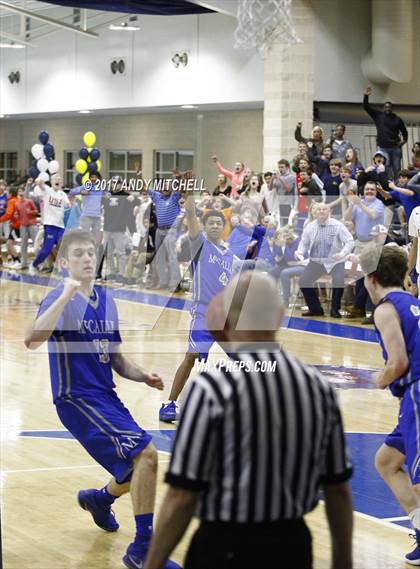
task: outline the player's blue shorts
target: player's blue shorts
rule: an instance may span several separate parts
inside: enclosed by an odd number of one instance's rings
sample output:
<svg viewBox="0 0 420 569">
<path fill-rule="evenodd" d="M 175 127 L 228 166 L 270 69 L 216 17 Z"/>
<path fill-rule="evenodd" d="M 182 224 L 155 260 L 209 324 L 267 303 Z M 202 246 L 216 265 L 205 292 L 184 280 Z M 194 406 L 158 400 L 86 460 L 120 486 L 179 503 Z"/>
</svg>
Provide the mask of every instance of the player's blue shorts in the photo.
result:
<svg viewBox="0 0 420 569">
<path fill-rule="evenodd" d="M 92 395 L 67 399 L 59 399 L 55 402 L 58 415 L 62 423 L 96 461 L 115 477 L 118 483 L 123 483 L 130 480 L 133 468 L 133 459 L 148 445 L 152 438 L 150 434 L 139 427 L 129 412 L 115 394 L 108 394 Z"/>
<path fill-rule="evenodd" d="M 396 449 L 407 457 L 405 461 L 408 469 L 409 475 L 413 485 L 420 483 L 420 381 L 417 381 L 406 388 L 400 404 L 399 418 L 398 423 L 393 432 L 388 435 L 384 441 L 386 445 Z"/>
<path fill-rule="evenodd" d="M 188 353 L 198 353 L 200 361 L 201 360 L 207 361 L 210 350 L 215 341 L 207 328 L 207 326 L 205 314 L 207 309 L 207 305 L 200 304 L 197 306 L 193 306 L 191 310 L 191 319 L 188 343 Z"/>
</svg>

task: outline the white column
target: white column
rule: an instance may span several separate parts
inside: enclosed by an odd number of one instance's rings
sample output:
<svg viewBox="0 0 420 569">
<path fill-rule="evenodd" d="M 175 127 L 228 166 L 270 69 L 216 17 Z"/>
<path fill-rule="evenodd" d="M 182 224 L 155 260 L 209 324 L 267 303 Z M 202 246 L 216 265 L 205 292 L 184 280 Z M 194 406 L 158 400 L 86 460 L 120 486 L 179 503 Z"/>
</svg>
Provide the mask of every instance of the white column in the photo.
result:
<svg viewBox="0 0 420 569">
<path fill-rule="evenodd" d="M 291 159 L 297 152 L 297 143 L 294 138 L 294 132 L 297 122 L 302 121 L 304 135 L 309 136 L 313 125 L 314 71 L 314 20 L 312 8 L 308 0 L 292 0 L 293 19 L 298 36 L 303 42 L 290 46 L 280 44 L 276 42 L 267 53 L 264 62 L 264 150 L 263 154 L 264 170 L 274 169 L 278 160 L 282 158 Z"/>
</svg>

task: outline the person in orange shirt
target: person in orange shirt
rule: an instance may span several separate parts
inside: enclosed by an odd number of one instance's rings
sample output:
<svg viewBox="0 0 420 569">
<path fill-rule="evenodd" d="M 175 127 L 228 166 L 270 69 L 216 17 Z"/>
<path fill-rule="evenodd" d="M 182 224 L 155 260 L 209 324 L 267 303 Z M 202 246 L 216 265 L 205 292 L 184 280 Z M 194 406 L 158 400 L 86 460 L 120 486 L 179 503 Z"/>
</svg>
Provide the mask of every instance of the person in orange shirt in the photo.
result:
<svg viewBox="0 0 420 569">
<path fill-rule="evenodd" d="M 12 187 L 9 191 L 9 198 L 7 204 L 6 212 L 0 218 L 0 223 L 10 221 L 10 232 L 7 241 L 7 253 L 12 259 L 11 263 L 4 264 L 4 268 L 16 268 L 16 266 L 20 264 L 20 258 L 16 251 L 15 242 L 20 236 L 20 221 L 16 209 L 17 196 L 18 190 Z"/>
<path fill-rule="evenodd" d="M 232 209 L 231 205 L 236 204 L 237 202 L 226 197 L 221 195 L 213 197 L 212 203 L 212 207 L 203 209 L 203 215 L 212 210 L 216 210 L 221 212 L 223 214 L 225 221 L 223 232 L 221 236 L 222 241 L 227 240 L 232 230 L 231 221 L 232 213 Z"/>
</svg>

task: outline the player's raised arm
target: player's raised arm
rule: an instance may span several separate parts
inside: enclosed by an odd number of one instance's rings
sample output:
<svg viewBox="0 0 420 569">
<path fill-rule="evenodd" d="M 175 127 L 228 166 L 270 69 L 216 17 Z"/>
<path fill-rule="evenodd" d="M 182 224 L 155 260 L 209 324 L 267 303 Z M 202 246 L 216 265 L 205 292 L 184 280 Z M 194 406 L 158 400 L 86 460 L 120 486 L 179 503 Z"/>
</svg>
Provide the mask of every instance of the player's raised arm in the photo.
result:
<svg viewBox="0 0 420 569">
<path fill-rule="evenodd" d="M 193 192 L 188 192 L 185 204 L 186 217 L 188 230 L 189 235 L 190 239 L 194 240 L 200 232 L 200 228 L 196 212 L 196 208 L 195 203 Z"/>
<path fill-rule="evenodd" d="M 131 360 L 120 351 L 120 346 L 118 345 L 114 347 L 112 355 L 112 367 L 120 376 L 133 381 L 145 383 L 151 387 L 159 390 L 163 390 L 164 386 L 162 379 L 157 373 L 150 373 L 141 368 L 140 366 Z"/>
<path fill-rule="evenodd" d="M 31 327 L 26 333 L 24 343 L 27 348 L 33 350 L 37 348 L 45 342 L 49 338 L 56 328 L 57 323 L 67 304 L 81 286 L 80 282 L 69 278 L 65 278 L 63 289 L 60 295 L 45 311 L 37 317 Z"/>
</svg>

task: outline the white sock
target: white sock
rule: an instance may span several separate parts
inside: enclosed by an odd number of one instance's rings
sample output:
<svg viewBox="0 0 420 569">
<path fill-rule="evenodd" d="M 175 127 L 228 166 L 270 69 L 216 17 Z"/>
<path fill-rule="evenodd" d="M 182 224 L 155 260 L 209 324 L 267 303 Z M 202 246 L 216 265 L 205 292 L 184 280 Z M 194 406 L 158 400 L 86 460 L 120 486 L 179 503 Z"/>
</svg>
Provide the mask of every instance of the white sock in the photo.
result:
<svg viewBox="0 0 420 569">
<path fill-rule="evenodd" d="M 420 507 L 417 507 L 417 508 L 413 510 L 408 514 L 412 524 L 414 528 L 415 529 L 420 531 Z"/>
</svg>

